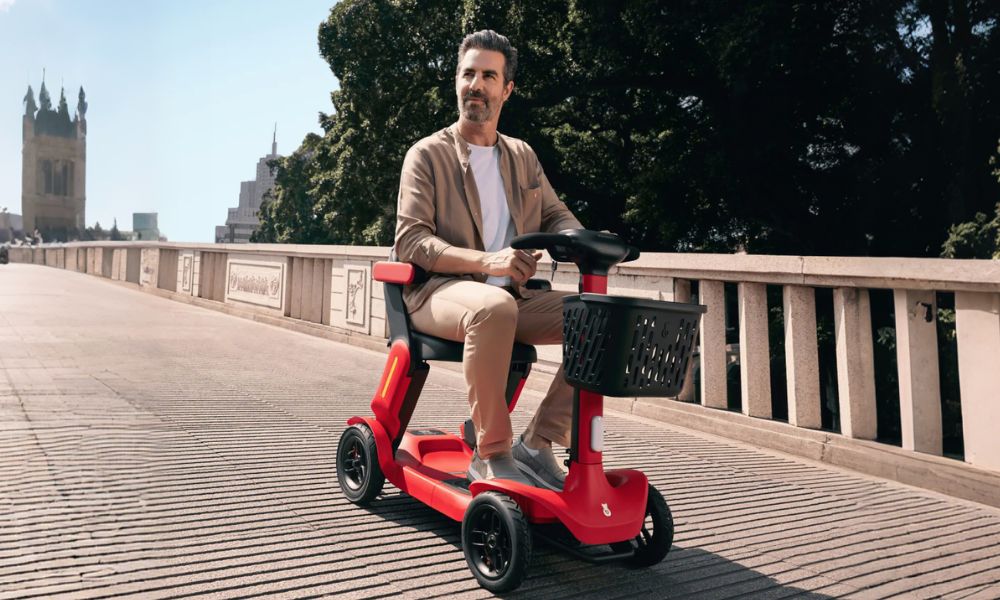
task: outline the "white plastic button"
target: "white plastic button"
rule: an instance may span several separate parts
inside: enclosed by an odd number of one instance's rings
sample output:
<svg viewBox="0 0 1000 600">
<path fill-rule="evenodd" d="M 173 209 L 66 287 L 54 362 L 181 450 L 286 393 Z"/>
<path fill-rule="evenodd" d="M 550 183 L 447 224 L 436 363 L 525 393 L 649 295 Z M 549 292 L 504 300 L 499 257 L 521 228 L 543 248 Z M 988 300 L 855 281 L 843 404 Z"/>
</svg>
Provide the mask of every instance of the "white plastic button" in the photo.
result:
<svg viewBox="0 0 1000 600">
<path fill-rule="evenodd" d="M 602 416 L 594 416 L 591 421 L 590 434 L 590 449 L 594 452 L 603 452 L 603 420 Z"/>
</svg>

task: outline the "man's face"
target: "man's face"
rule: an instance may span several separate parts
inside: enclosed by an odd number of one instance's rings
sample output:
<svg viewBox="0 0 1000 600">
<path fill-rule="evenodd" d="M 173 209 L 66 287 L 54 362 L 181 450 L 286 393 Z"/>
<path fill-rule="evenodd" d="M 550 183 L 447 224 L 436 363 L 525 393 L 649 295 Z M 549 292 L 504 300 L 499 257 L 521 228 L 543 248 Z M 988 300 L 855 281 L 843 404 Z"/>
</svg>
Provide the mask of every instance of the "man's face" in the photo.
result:
<svg viewBox="0 0 1000 600">
<path fill-rule="evenodd" d="M 456 79 L 456 91 L 460 114 L 467 120 L 478 123 L 484 123 L 498 120 L 500 109 L 513 90 L 513 81 L 504 83 L 505 56 L 500 52 L 488 50 L 470 49 L 465 53 L 460 62 Z"/>
</svg>

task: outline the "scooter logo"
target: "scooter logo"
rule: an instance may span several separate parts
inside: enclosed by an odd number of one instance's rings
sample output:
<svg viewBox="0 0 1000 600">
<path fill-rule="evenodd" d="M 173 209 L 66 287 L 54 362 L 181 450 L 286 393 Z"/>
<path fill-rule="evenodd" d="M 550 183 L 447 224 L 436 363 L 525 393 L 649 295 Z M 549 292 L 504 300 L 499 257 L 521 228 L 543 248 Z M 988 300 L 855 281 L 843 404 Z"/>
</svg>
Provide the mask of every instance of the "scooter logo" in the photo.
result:
<svg viewBox="0 0 1000 600">
<path fill-rule="evenodd" d="M 601 504 L 603 513 L 605 517 L 611 517 L 612 515 L 611 509 L 609 507 L 607 503 L 603 503 Z"/>
</svg>

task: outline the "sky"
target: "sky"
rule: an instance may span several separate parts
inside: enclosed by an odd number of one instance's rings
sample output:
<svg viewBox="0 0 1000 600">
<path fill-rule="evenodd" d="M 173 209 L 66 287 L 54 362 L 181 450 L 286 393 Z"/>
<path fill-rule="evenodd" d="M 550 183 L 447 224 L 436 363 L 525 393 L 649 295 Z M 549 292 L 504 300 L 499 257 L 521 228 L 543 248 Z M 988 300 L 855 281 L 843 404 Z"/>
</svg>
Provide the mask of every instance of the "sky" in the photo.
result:
<svg viewBox="0 0 1000 600">
<path fill-rule="evenodd" d="M 279 2 L 260 0 L 0 0 L 0 206 L 21 215 L 22 100 L 30 83 L 37 98 L 43 74 L 55 108 L 63 85 L 73 115 L 81 85 L 87 96 L 86 224 L 98 222 L 107 230 L 116 218 L 120 229 L 132 229 L 132 212 L 157 212 L 161 234 L 172 241 L 214 242 L 214 226 L 224 224 L 228 208 L 237 206 L 241 181 L 254 179 L 257 160 L 270 152 L 273 129 L 277 123 L 278 154 L 292 153 L 308 132 L 322 133 L 317 114 L 332 111 L 330 94 L 338 84 L 318 50 L 317 30 L 336 0 L 290 0 Z"/>
</svg>

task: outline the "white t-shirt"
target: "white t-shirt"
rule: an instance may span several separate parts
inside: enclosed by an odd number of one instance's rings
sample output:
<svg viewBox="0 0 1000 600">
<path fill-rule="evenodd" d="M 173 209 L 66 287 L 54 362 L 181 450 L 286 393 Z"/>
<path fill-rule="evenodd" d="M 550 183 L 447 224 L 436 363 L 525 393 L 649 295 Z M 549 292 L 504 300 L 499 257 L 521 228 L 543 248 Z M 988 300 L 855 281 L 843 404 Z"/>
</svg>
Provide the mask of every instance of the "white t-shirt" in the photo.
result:
<svg viewBox="0 0 1000 600">
<path fill-rule="evenodd" d="M 481 205 L 483 221 L 483 241 L 486 252 L 495 252 L 509 246 L 515 234 L 515 228 L 511 218 L 499 164 L 499 148 L 495 146 L 484 147 L 470 144 L 470 163 L 477 186 Z M 486 283 L 498 286 L 510 285 L 510 277 L 488 276 Z"/>
</svg>

